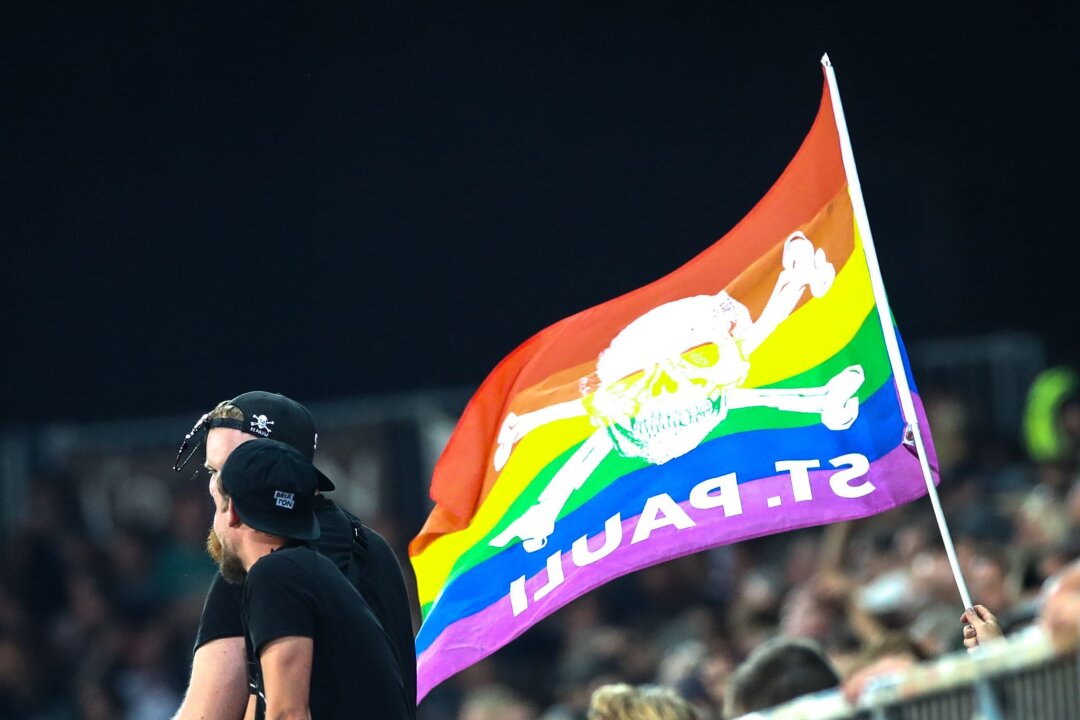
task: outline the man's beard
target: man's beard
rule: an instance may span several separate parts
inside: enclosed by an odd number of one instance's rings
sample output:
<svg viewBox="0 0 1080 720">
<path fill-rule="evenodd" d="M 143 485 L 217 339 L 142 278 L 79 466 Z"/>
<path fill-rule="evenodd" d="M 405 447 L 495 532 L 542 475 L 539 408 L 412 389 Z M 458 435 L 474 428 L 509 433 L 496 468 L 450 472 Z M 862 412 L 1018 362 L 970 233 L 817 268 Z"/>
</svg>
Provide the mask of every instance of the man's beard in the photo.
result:
<svg viewBox="0 0 1080 720">
<path fill-rule="evenodd" d="M 212 526 L 208 532 L 206 543 L 206 551 L 215 563 L 220 565 L 222 558 L 223 550 L 222 543 Z"/>
<path fill-rule="evenodd" d="M 232 584 L 241 584 L 245 581 L 247 573 L 239 556 L 230 549 L 226 547 L 212 527 L 208 534 L 206 545 L 208 553 L 217 564 L 224 579 Z"/>
</svg>

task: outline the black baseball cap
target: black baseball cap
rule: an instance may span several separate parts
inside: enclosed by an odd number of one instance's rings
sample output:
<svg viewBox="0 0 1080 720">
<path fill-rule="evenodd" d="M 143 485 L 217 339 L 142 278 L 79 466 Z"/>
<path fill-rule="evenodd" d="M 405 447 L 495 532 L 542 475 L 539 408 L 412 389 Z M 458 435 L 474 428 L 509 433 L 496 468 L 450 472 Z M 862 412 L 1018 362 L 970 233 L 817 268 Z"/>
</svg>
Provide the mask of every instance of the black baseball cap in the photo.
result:
<svg viewBox="0 0 1080 720">
<path fill-rule="evenodd" d="M 308 461 L 312 463 L 318 439 L 313 418 L 307 408 L 284 395 L 263 391 L 251 391 L 238 396 L 227 402 L 243 411 L 244 419 L 202 417 L 185 439 L 173 469 L 180 470 L 187 461 L 180 462 L 180 457 L 187 448 L 189 441 L 200 433 L 219 427 L 236 429 L 255 436 L 280 441 L 294 448 Z M 324 474 L 316 468 L 319 480 L 318 488 L 321 492 L 335 490 L 335 484 Z M 201 436 L 192 451 L 202 442 Z"/>
<path fill-rule="evenodd" d="M 239 517 L 251 528 L 274 535 L 297 540 L 316 540 L 320 535 L 320 528 L 313 507 L 318 478 L 316 469 L 299 451 L 284 443 L 273 440 L 260 438 L 240 444 L 227 458 L 220 472 L 222 486 L 229 495 Z"/>
</svg>

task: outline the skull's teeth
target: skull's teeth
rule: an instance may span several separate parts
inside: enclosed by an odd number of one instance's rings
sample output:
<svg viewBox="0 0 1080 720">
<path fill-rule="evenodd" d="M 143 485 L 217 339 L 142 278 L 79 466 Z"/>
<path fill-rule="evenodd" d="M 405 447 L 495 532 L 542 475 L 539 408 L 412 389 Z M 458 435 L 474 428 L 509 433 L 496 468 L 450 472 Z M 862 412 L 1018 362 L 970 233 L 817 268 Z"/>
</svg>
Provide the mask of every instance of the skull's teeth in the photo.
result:
<svg viewBox="0 0 1080 720">
<path fill-rule="evenodd" d="M 661 434 L 696 425 L 700 422 L 710 419 L 715 415 L 716 411 L 711 403 L 706 403 L 701 406 L 690 408 L 683 408 L 670 412 L 661 412 L 653 413 L 643 419 L 635 419 L 631 421 L 632 434 L 646 444 L 650 438 Z"/>
</svg>

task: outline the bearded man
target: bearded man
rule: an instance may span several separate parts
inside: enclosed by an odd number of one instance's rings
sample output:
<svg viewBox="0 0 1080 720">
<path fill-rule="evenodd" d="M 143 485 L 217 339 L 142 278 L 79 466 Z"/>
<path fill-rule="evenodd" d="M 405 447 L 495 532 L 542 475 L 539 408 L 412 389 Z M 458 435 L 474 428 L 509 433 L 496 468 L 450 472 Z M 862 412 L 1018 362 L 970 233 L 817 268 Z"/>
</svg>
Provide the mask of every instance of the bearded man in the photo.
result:
<svg viewBox="0 0 1080 720">
<path fill-rule="evenodd" d="M 266 717 L 275 719 L 308 718 L 330 719 L 362 716 L 380 720 L 403 720 L 409 717 L 411 706 L 391 642 L 366 601 L 330 560 L 309 545 L 321 535 L 313 505 L 319 480 L 318 470 L 292 447 L 270 439 L 256 439 L 237 446 L 208 485 L 215 507 L 213 530 L 220 544 L 219 567 L 225 580 L 243 587 L 241 613 L 255 690 L 265 704 Z"/>
</svg>

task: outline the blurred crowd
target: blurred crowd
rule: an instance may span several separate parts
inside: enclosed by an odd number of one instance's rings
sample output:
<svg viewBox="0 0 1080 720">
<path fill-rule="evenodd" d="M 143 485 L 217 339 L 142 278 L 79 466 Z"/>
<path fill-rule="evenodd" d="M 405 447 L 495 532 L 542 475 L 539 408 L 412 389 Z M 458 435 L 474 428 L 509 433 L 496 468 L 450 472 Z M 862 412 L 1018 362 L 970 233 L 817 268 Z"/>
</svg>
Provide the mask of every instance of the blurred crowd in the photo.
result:
<svg viewBox="0 0 1080 720">
<path fill-rule="evenodd" d="M 164 531 L 134 523 L 100 538 L 90 530 L 80 499 L 79 478 L 60 475 L 35 479 L 20 525 L 5 544 L 0 587 L 0 717 L 50 719 L 171 718 L 186 682 L 197 623 L 204 595 L 216 569 L 205 553 L 205 540 L 212 511 L 204 484 L 178 483 L 171 501 L 168 523 Z"/>
<path fill-rule="evenodd" d="M 822 648 L 854 699 L 869 671 L 920 662 L 964 647 L 961 601 L 928 500 L 923 499 L 869 519 L 771 536 L 690 556 L 621 578 L 575 601 L 497 653 L 434 689 L 420 706 L 423 720 L 585 720 L 593 693 L 604 686 L 604 703 L 630 702 L 639 687 L 659 687 L 686 700 L 702 720 L 720 720 L 729 677 L 754 649 L 776 636 L 808 638 Z M 36 479 L 20 524 L 9 533 L 0 565 L 0 719 L 119 718 L 154 720 L 172 717 L 185 686 L 199 612 L 214 569 L 203 548 L 212 510 L 203 483 L 176 483 L 166 528 L 150 530 L 133 524 L 100 537 L 89 529 L 79 497 L 79 478 L 58 475 Z M 1006 635 L 1035 622 L 1045 581 L 1080 556 L 1080 382 L 1069 368 L 1043 372 L 1031 389 L 1020 438 L 1003 438 L 976 431 L 978 424 L 966 404 L 948 393 L 927 391 L 924 398 L 939 458 L 941 499 L 972 600 L 992 610 Z M 403 565 L 409 530 L 391 522 L 372 526 L 396 542 Z"/>
</svg>

